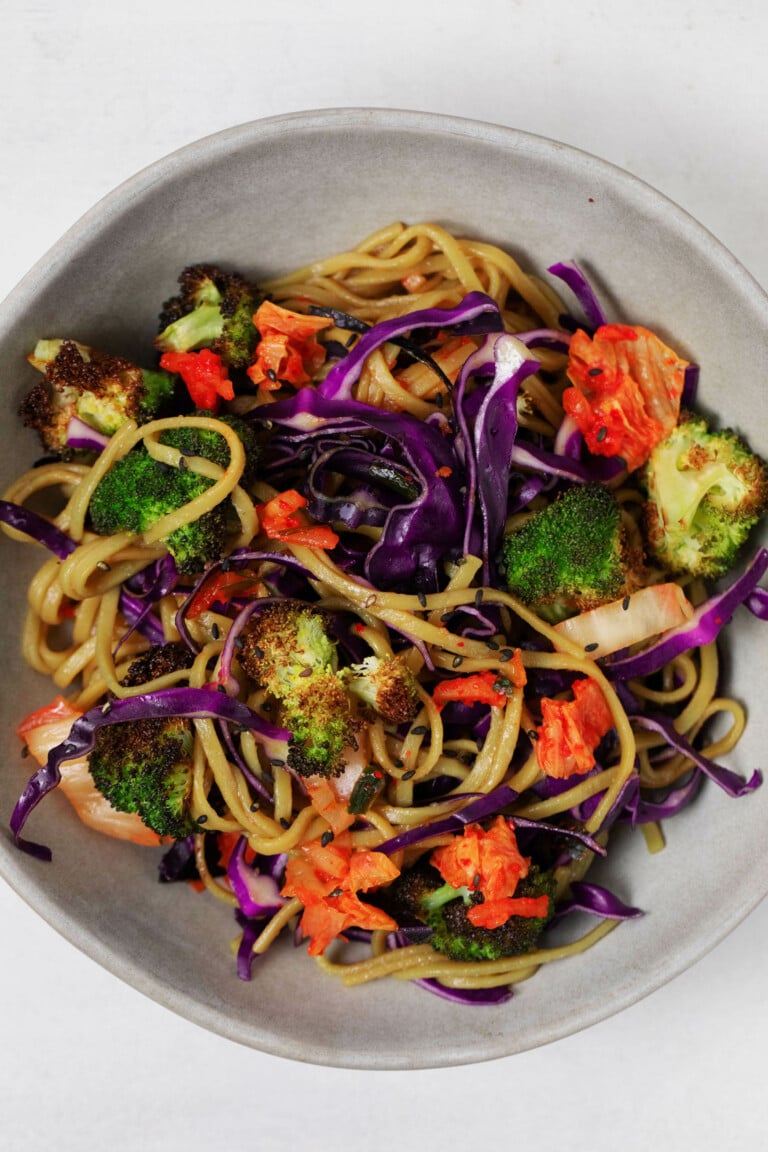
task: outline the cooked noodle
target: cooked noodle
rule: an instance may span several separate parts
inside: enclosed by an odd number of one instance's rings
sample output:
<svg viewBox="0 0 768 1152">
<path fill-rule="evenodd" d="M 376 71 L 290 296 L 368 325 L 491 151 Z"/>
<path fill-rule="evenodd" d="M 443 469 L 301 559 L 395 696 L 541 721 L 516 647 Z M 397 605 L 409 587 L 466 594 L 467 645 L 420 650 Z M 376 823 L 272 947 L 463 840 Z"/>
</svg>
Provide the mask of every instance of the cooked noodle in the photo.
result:
<svg viewBox="0 0 768 1152">
<path fill-rule="evenodd" d="M 581 826 L 586 834 L 598 834 L 630 778 L 639 773 L 640 786 L 651 793 L 669 788 L 689 774 L 693 764 L 678 751 L 657 759 L 665 738 L 651 731 L 635 730 L 604 668 L 513 596 L 482 584 L 482 557 L 468 556 L 447 575 L 442 591 L 421 595 L 375 590 L 341 568 L 324 550 L 263 539 L 255 506 L 276 494 L 267 483 L 244 484 L 245 451 L 233 428 L 210 416 L 185 416 L 123 425 L 92 464 L 50 463 L 24 474 L 4 496 L 20 506 L 43 495 L 65 501 L 51 520 L 77 544 L 66 559 L 46 559 L 31 582 L 23 634 L 23 658 L 67 694 L 72 707 L 84 712 L 111 697 L 120 699 L 182 684 L 215 687 L 233 617 L 208 608 L 187 624 L 198 651 L 192 667 L 131 688 L 120 683 L 132 659 L 150 646 L 138 630 L 128 635 L 119 595 L 126 581 L 166 554 L 165 537 L 227 501 L 235 512 L 227 550 L 249 547 L 289 553 L 306 569 L 316 605 L 354 622 L 357 641 L 378 657 L 397 653 L 419 680 L 419 711 L 405 732 L 382 720 L 369 720 L 364 742 L 369 762 L 384 774 L 386 786 L 350 836 L 355 847 L 373 849 L 399 833 L 458 811 L 471 796 L 509 785 L 521 794 L 507 813 L 538 821 L 557 819 L 595 797 L 598 802 Z M 454 307 L 471 291 L 484 291 L 498 303 L 508 332 L 557 327 L 565 308 L 549 287 L 523 271 L 512 257 L 489 244 L 457 238 L 438 226 L 392 224 L 349 250 L 262 285 L 273 301 L 293 310 L 335 309 L 372 324 L 417 309 Z M 503 708 L 493 708 L 484 739 L 448 737 L 430 692 L 437 676 L 461 664 L 461 673 L 507 672 L 504 646 L 523 633 L 539 636 L 539 645 L 521 651 L 526 673 L 550 671 L 592 678 L 601 687 L 613 720 L 616 739 L 605 766 L 552 796 L 539 796 L 532 789 L 542 778 L 534 750 L 522 762 L 514 756 L 534 722 L 523 690 L 514 690 Z M 205 889 L 219 901 L 238 906 L 227 877 L 212 875 L 205 853 L 206 838 L 215 833 L 243 834 L 252 852 L 274 858 L 328 832 L 329 824 L 288 768 L 269 762 L 250 732 L 235 733 L 236 757 L 213 719 L 195 719 L 191 816 L 202 825 L 194 846 L 197 870 Z M 140 534 L 96 535 L 89 527 L 88 506 L 101 477 L 139 443 L 168 467 L 178 467 L 180 453 L 160 442 L 162 432 L 184 426 L 214 431 L 225 439 L 231 458 L 225 469 L 199 457 L 186 457 L 187 466 L 214 482 L 204 493 Z M 389 948 L 385 933 L 374 933 L 370 958 L 347 963 L 321 955 L 319 968 L 351 986 L 387 976 L 403 980 L 431 978 L 453 989 L 482 989 L 522 982 L 545 964 L 594 946 L 617 923 L 609 918 L 576 940 L 501 961 L 465 963 L 449 960 L 425 943 Z M 675 729 L 691 743 L 716 715 L 730 720 L 728 731 L 702 749 L 705 756 L 718 757 L 733 749 L 745 725 L 740 704 L 718 694 L 717 653 L 712 645 L 676 658 L 657 676 L 628 685 L 637 699 L 674 716 Z M 369 357 L 353 394 L 363 402 L 424 420 L 442 412 L 451 399 L 442 378 L 425 363 L 399 364 L 399 348 L 387 343 Z M 552 439 L 563 420 L 564 353 L 537 349 L 540 368 L 523 383 L 517 405 L 520 425 Z M 491 649 L 486 640 L 451 632 L 443 619 L 448 612 L 480 602 L 495 606 L 511 626 Z M 166 642 L 182 640 L 177 613 L 191 590 L 183 585 L 152 606 Z M 477 340 L 447 336 L 433 357 L 451 380 L 477 346 Z M 254 954 L 266 951 L 303 910 L 295 897 L 267 922 L 253 944 Z M 243 675 L 234 659 L 239 697 L 268 719 L 273 703 Z M 578 853 L 558 871 L 558 892 L 567 897 L 570 882 L 582 878 L 594 853 Z M 397 867 L 412 861 L 451 837 L 439 835 L 391 856 Z M 261 412 L 274 393 L 242 394 L 229 406 L 237 413 Z M 637 492 L 631 485 L 619 493 L 629 531 L 637 531 Z M 449 782 L 442 796 L 425 807 L 418 788 L 439 778 Z M 347 344 L 349 333 L 332 326 L 323 338 Z M 260 562 L 249 569 L 268 584 L 269 562 Z M 659 847 L 661 832 L 649 824 L 648 846 Z M 253 779 L 265 784 L 265 794 L 254 793 Z M 22 532 L 5 529 L 13 538 L 27 540 Z"/>
</svg>

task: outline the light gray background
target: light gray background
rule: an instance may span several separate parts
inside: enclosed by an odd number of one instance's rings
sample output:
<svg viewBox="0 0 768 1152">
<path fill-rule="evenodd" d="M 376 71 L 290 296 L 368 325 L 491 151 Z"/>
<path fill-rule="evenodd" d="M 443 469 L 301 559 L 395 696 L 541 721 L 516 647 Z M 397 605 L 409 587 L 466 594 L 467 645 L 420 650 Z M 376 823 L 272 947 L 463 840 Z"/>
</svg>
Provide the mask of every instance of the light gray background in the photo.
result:
<svg viewBox="0 0 768 1152">
<path fill-rule="evenodd" d="M 127 7 L 101 3 L 0 0 L 3 55 L 0 83 L 0 298 L 92 202 L 142 166 L 197 137 L 253 118 L 306 108 L 351 105 L 407 107 L 489 120 L 563 140 L 627 168 L 676 200 L 726 243 L 763 285 L 768 286 L 768 238 L 764 208 L 768 176 L 768 8 L 757 0 L 732 4 L 587 0 L 413 0 L 265 3 L 135 0 Z M 759 1150 L 768 1146 L 766 957 L 768 953 L 768 905 L 761 906 L 726 942 L 673 984 L 614 1019 L 544 1049 L 477 1067 L 406 1074 L 327 1070 L 292 1064 L 237 1047 L 168 1013 L 117 981 L 61 940 L 4 885 L 0 889 L 0 1150 L 71 1152 L 296 1148 L 301 1152 L 463 1149 L 490 1143 L 630 1152 Z"/>
</svg>

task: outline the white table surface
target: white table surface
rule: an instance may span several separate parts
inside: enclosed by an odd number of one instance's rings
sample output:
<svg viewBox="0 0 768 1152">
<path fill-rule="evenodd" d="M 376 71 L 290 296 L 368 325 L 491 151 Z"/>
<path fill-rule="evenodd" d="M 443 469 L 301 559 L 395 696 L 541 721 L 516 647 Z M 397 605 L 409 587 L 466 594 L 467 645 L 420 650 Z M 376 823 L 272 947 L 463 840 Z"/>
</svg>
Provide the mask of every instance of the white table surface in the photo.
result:
<svg viewBox="0 0 768 1152">
<path fill-rule="evenodd" d="M 726 243 L 763 285 L 768 286 L 768 232 L 764 219 L 768 178 L 768 7 L 760 1 L 604 0 L 387 0 L 386 5 L 358 2 L 145 0 L 115 6 L 95 0 L 0 0 L 3 46 L 0 88 L 0 298 L 91 203 L 139 168 L 199 136 L 254 118 L 306 108 L 351 105 L 415 108 L 494 121 L 562 140 L 626 167 L 679 202 Z M 248 1051 L 177 1018 L 112 977 L 63 941 L 0 881 L 0 1150 L 71 1152 L 223 1149 L 241 1150 L 461 1149 L 488 1146 L 619 1150 L 757 1150 L 768 1148 L 768 997 L 764 980 L 768 950 L 768 905 L 764 904 L 694 969 L 618 1017 L 543 1049 L 485 1065 L 405 1074 L 312 1068 Z"/>
</svg>

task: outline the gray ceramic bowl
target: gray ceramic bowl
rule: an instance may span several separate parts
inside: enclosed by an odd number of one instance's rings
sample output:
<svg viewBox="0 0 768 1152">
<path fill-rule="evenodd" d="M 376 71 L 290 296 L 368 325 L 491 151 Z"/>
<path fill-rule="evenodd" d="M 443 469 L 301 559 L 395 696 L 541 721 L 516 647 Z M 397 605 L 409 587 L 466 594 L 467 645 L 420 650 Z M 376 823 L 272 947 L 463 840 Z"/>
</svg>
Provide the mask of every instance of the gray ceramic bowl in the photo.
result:
<svg viewBox="0 0 768 1152">
<path fill-rule="evenodd" d="M 763 397 L 768 329 L 768 299 L 731 255 L 683 211 L 626 173 L 581 152 L 510 129 L 416 113 L 341 109 L 254 122 L 203 140 L 155 164 L 118 188 L 69 231 L 5 301 L 0 312 L 0 364 L 5 402 L 12 411 L 34 375 L 23 359 L 39 335 L 68 334 L 112 351 L 139 355 L 182 265 L 213 258 L 265 277 L 342 248 L 391 220 L 434 220 L 509 248 L 531 270 L 573 257 L 589 270 L 613 318 L 648 324 L 702 366 L 701 399 L 767 452 L 768 430 Z M 230 912 L 184 887 L 157 884 L 155 853 L 97 837 L 80 824 L 63 798 L 53 794 L 31 819 L 32 834 L 53 847 L 53 864 L 41 863 L 15 850 L 7 830 L 0 831 L 0 872 L 22 897 L 71 942 L 139 990 L 204 1027 L 264 1051 L 309 1062 L 384 1069 L 459 1064 L 511 1054 L 562 1037 L 616 1012 L 657 988 L 703 955 L 752 909 L 768 889 L 768 857 L 763 848 L 768 815 L 768 787 L 738 802 L 707 785 L 696 804 L 669 826 L 667 851 L 651 858 L 638 835 L 614 859 L 611 886 L 649 915 L 622 926 L 590 953 L 543 970 L 502 1009 L 456 1007 L 413 987 L 392 982 L 347 991 L 317 972 L 302 950 L 280 946 L 263 961 L 250 985 L 237 980 L 227 947 L 233 932 Z M 6 747 L 0 779 L 0 813 L 4 827 L 28 773 L 12 732 L 17 718 L 52 695 L 49 686 L 23 667 L 16 653 L 32 550 L 3 540 L 5 689 L 1 701 Z M 761 763 L 768 739 L 764 634 L 744 612 L 730 630 L 731 688 L 753 708 L 749 728 L 729 764 L 746 775 Z M 6 418 L 0 455 L 3 486 L 36 456 L 31 437 Z"/>
</svg>

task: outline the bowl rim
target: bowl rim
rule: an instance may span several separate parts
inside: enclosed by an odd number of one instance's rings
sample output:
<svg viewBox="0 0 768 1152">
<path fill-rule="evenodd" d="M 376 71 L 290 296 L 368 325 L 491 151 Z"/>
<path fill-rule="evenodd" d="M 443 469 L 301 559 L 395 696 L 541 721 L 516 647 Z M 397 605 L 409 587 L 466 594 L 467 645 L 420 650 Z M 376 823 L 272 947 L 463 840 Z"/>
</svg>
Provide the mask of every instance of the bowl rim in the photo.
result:
<svg viewBox="0 0 768 1152">
<path fill-rule="evenodd" d="M 583 149 L 513 127 L 445 114 L 396 108 L 345 106 L 291 112 L 249 121 L 205 135 L 158 158 L 112 188 L 72 224 L 0 301 L 0 339 L 13 323 L 14 316 L 29 306 L 43 281 L 68 263 L 84 238 L 92 238 L 158 182 L 241 146 L 248 146 L 276 136 L 349 127 L 422 134 L 458 136 L 579 165 L 582 171 L 609 176 L 612 184 L 655 213 L 663 212 L 693 248 L 707 247 L 709 258 L 717 263 L 768 322 L 768 295 L 748 270 L 710 230 L 669 197 L 632 173 Z M 231 1020 L 121 955 L 116 947 L 84 927 L 47 892 L 43 878 L 31 880 L 9 835 L 0 837 L 0 877 L 61 936 L 95 962 L 149 998 L 201 1027 L 241 1044 L 278 1057 L 320 1065 L 375 1070 L 397 1070 L 454 1066 L 503 1058 L 565 1038 L 621 1012 L 681 974 L 718 945 L 768 894 L 768 883 L 758 883 L 759 876 L 730 903 L 727 915 L 677 954 L 674 961 L 615 993 L 608 1007 L 596 1009 L 574 1023 L 569 1019 L 540 1028 L 536 1036 L 519 1044 L 511 1033 L 487 1037 L 487 1051 L 461 1055 L 442 1051 L 429 1060 L 416 1060 L 406 1052 L 372 1053 L 368 1063 L 334 1045 L 310 1045 L 261 1033 L 257 1026 L 234 1028 Z"/>
</svg>

